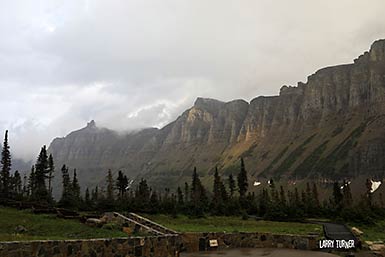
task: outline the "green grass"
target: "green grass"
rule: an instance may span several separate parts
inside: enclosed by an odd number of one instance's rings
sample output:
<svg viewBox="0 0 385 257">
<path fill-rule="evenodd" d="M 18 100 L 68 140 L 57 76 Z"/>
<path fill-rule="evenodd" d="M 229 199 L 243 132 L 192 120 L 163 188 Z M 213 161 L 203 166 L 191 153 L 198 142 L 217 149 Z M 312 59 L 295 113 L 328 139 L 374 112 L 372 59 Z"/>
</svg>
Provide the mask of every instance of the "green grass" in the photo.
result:
<svg viewBox="0 0 385 257">
<path fill-rule="evenodd" d="M 356 227 L 365 233 L 361 236 L 361 240 L 368 241 L 385 241 L 385 220 L 381 220 L 383 221 L 377 221 L 375 225 L 352 224 L 349 224 L 350 227 Z"/>
<path fill-rule="evenodd" d="M 262 221 L 257 221 L 253 219 L 243 220 L 239 217 L 224 217 L 210 216 L 203 218 L 189 218 L 185 216 L 179 216 L 176 218 L 164 215 L 147 215 L 148 218 L 156 222 L 179 232 L 261 232 L 265 233 L 268 232 L 278 234 L 292 234 L 305 235 L 309 233 L 320 233 L 322 230 L 321 226 L 312 224 L 300 223 L 284 222 Z"/>
<path fill-rule="evenodd" d="M 0 241 L 40 240 L 49 239 L 55 240 L 68 239 L 108 238 L 115 237 L 125 237 L 128 235 L 121 231 L 90 227 L 76 220 L 67 220 L 58 218 L 54 215 L 40 214 L 39 215 L 31 213 L 30 211 L 24 210 L 23 211 L 9 208 L 0 207 Z M 28 231 L 17 235 L 14 229 L 19 225 L 24 226 Z"/>
</svg>

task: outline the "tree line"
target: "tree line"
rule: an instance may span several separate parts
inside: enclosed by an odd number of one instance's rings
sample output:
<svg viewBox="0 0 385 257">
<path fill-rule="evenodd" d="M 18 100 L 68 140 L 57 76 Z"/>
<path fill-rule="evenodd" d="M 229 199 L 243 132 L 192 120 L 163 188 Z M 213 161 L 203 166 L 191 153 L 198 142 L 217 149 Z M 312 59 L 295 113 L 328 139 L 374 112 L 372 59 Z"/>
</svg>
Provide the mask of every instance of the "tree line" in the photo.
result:
<svg viewBox="0 0 385 257">
<path fill-rule="evenodd" d="M 208 190 L 203 184 L 196 168 L 193 169 L 190 183 L 186 182 L 175 190 L 168 188 L 158 191 L 150 187 L 144 178 L 134 185 L 122 171 L 118 171 L 118 175 L 115 179 L 110 169 L 106 172 L 105 187 L 86 188 L 82 194 L 75 168 L 71 173 L 66 165 L 61 166 L 62 192 L 59 202 L 52 197 L 52 181 L 55 171 L 54 161 L 52 155 L 48 155 L 46 146 L 42 147 L 37 159 L 36 164 L 32 166 L 29 176 L 22 179 L 19 172 L 11 173 L 11 156 L 8 141 L 8 131 L 6 131 L 1 154 L 0 187 L 0 198 L 31 202 L 37 202 L 76 210 L 95 211 L 117 210 L 156 214 L 161 213 L 173 215 L 183 214 L 188 216 L 201 217 L 205 215 L 241 215 L 245 218 L 253 216 L 271 220 L 301 220 L 305 218 L 339 218 L 349 221 L 365 222 L 369 223 L 385 214 L 384 203 L 379 204 L 373 201 L 370 179 L 366 181 L 366 191 L 359 200 L 353 200 L 349 182 L 334 182 L 332 194 L 328 199 L 320 200 L 317 184 L 308 182 L 304 188 L 293 187 L 289 189 L 280 186 L 272 179 L 268 181 L 268 186 L 263 188 L 257 193 L 249 189 L 249 182 L 244 160 L 240 159 L 239 170 L 235 176 L 231 174 L 225 178 L 220 175 L 216 167 L 213 178 L 212 190 Z"/>
</svg>

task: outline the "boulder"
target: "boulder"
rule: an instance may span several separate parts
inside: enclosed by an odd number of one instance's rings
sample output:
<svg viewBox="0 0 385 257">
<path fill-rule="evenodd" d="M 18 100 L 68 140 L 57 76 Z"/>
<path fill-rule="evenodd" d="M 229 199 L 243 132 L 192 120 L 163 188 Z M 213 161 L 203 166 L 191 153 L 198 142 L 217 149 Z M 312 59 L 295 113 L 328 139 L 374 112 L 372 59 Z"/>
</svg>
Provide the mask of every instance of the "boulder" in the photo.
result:
<svg viewBox="0 0 385 257">
<path fill-rule="evenodd" d="M 356 236 L 361 236 L 365 233 L 359 229 L 355 227 L 352 227 L 351 232 L 352 230 L 352 233 Z"/>
<path fill-rule="evenodd" d="M 24 233 L 28 231 L 24 226 L 20 225 L 19 225 L 15 228 L 15 232 L 18 233 Z"/>
<path fill-rule="evenodd" d="M 86 220 L 86 224 L 92 226 L 101 226 L 103 225 L 103 221 L 99 219 L 94 218 L 90 218 Z"/>
</svg>

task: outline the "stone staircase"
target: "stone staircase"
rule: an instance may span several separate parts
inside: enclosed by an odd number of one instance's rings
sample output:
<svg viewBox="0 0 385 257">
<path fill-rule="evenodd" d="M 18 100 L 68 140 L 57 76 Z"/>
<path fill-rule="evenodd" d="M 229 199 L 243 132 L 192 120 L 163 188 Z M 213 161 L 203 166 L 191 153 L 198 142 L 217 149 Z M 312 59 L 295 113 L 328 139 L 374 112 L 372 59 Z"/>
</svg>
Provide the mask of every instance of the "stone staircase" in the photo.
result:
<svg viewBox="0 0 385 257">
<path fill-rule="evenodd" d="M 162 232 L 158 231 L 147 226 L 129 218 L 119 213 L 115 212 L 113 214 L 112 212 L 113 218 L 111 219 L 116 220 L 118 220 L 124 227 L 129 228 L 131 232 L 144 232 L 148 233 L 152 235 L 164 235 Z"/>
<path fill-rule="evenodd" d="M 161 225 L 141 216 L 134 213 L 130 213 L 126 216 L 123 215 L 117 212 L 113 212 L 115 213 L 112 213 L 115 219 L 119 219 L 122 223 L 126 223 L 128 224 L 136 230 L 134 231 L 145 231 L 151 234 L 156 235 L 175 235 L 179 234 L 175 231 L 167 228 Z"/>
<path fill-rule="evenodd" d="M 133 220 L 145 226 L 149 227 L 154 230 L 161 232 L 164 235 L 174 235 L 179 233 L 175 231 L 159 224 L 148 219 L 132 212 L 127 215 L 129 219 Z"/>
</svg>

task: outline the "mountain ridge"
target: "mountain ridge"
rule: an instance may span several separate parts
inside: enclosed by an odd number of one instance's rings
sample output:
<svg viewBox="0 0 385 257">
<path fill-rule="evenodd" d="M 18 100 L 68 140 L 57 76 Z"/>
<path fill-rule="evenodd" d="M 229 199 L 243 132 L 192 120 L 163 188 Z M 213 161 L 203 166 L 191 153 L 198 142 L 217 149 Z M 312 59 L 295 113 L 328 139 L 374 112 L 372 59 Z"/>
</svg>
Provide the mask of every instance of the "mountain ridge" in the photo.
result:
<svg viewBox="0 0 385 257">
<path fill-rule="evenodd" d="M 385 163 L 380 160 L 385 152 L 382 142 L 385 138 L 385 134 L 381 129 L 385 121 L 385 40 L 377 40 L 372 44 L 371 49 L 355 59 L 353 63 L 323 68 L 308 77 L 306 83 L 298 82 L 297 86 L 282 86 L 278 95 L 257 97 L 248 102 L 241 99 L 225 102 L 213 99 L 198 97 L 192 107 L 183 112 L 178 118 L 160 129 L 145 129 L 134 134 L 120 135 L 111 130 L 105 129 L 100 130 L 92 120 L 86 128 L 73 132 L 61 139 L 54 139 L 49 148 L 58 164 L 65 164 L 78 169 L 79 179 L 86 185 L 96 184 L 95 179 L 88 184 L 89 176 L 103 178 L 108 168 L 115 170 L 121 169 L 130 177 L 144 176 L 156 185 L 178 185 L 188 178 L 194 165 L 205 176 L 218 166 L 223 174 L 234 173 L 239 157 L 244 157 L 250 174 L 255 177 L 273 177 L 291 179 L 300 179 L 307 177 L 330 178 L 349 178 L 364 174 L 379 175 L 385 168 Z M 334 165 L 325 166 L 326 160 Z M 339 158 L 333 160 L 333 154 Z"/>
</svg>

